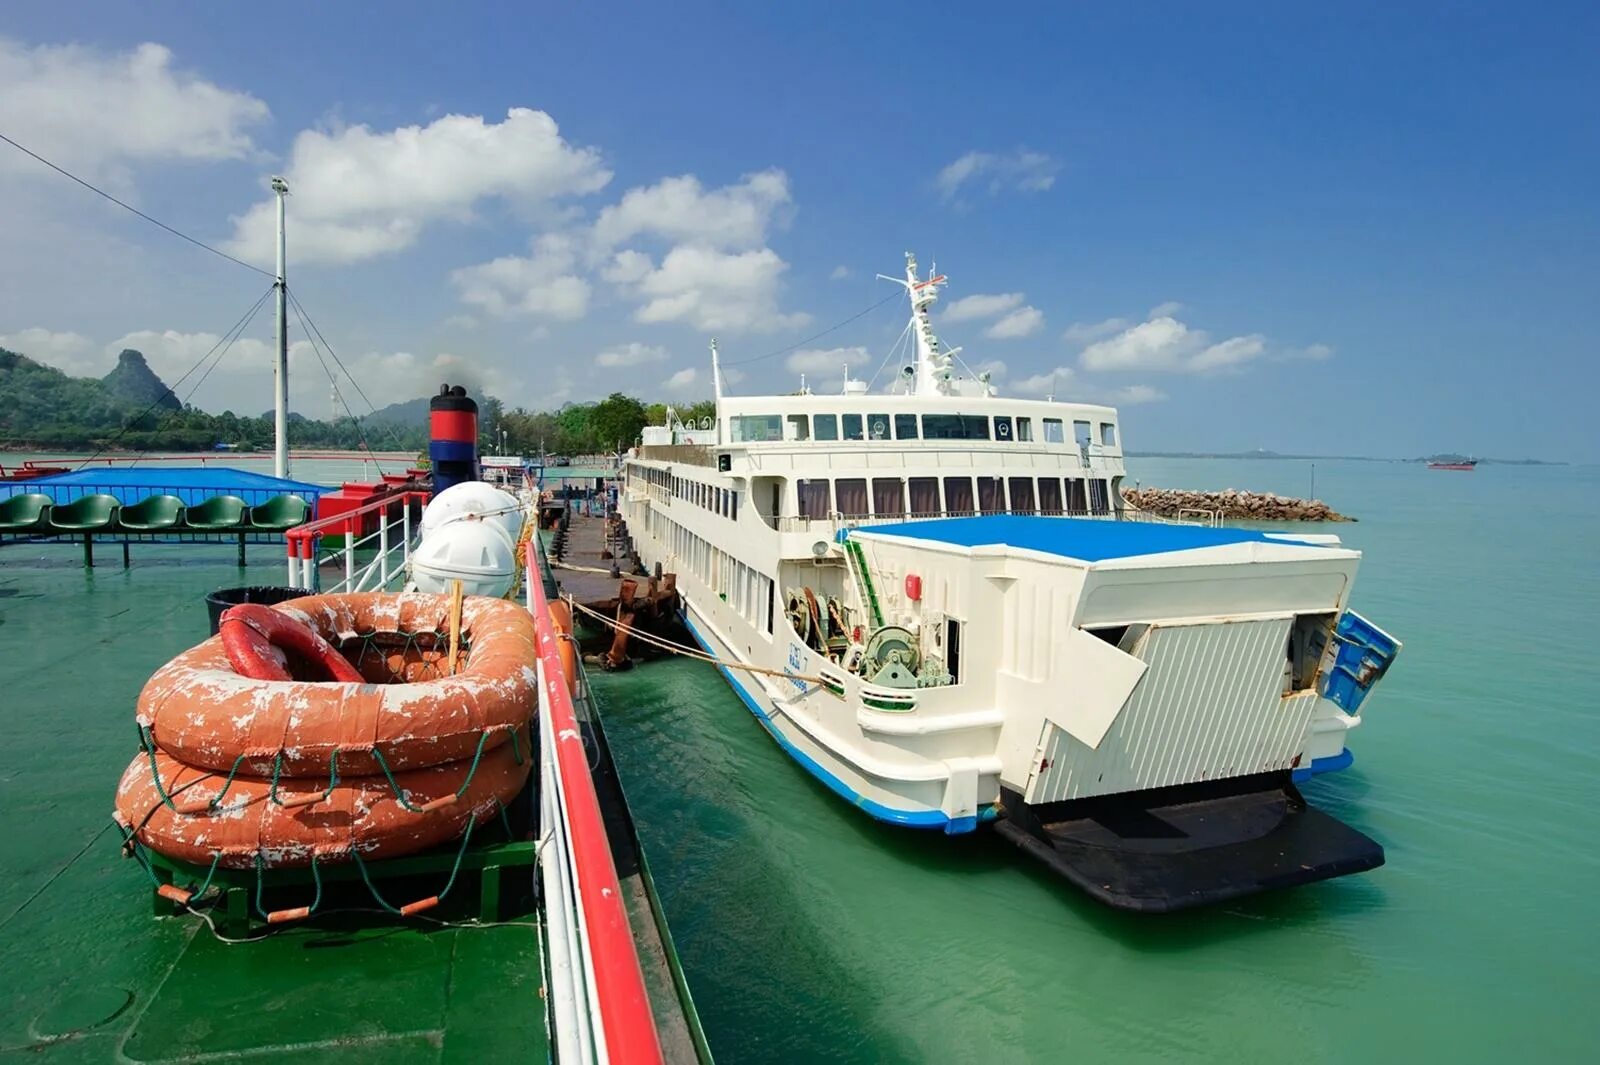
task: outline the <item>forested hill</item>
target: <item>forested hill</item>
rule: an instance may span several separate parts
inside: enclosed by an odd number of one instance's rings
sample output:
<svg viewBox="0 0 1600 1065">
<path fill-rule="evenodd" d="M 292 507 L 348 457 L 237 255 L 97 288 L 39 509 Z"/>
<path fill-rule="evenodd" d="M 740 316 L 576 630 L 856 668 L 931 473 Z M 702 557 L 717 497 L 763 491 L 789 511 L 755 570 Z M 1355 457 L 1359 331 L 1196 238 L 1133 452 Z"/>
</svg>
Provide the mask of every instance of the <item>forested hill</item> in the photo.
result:
<svg viewBox="0 0 1600 1065">
<path fill-rule="evenodd" d="M 110 446 L 126 450 L 210 450 L 221 444 L 247 449 L 269 449 L 274 435 L 271 417 L 241 417 L 229 411 L 214 415 L 183 404 L 149 367 L 142 353 L 129 349 L 120 353 L 117 366 L 102 379 L 73 377 L 21 354 L 0 347 L 0 447 L 23 450 L 82 450 Z M 360 448 L 362 432 L 351 419 L 328 423 L 291 415 L 291 440 L 294 447 Z M 408 427 L 403 421 L 363 429 L 372 447 L 381 450 L 416 450 L 426 445 L 426 416 Z"/>
<path fill-rule="evenodd" d="M 19 450 L 77 450 L 92 449 L 200 451 L 223 445 L 245 449 L 270 449 L 274 438 L 271 412 L 255 417 L 210 413 L 182 404 L 137 350 L 123 350 L 113 371 L 102 379 L 74 377 L 15 352 L 0 348 L 0 448 Z M 615 392 L 605 400 L 538 412 L 505 408 L 495 397 L 478 396 L 480 445 L 487 453 L 501 449 L 518 454 L 593 454 L 633 445 L 645 424 L 665 424 L 665 408 Z M 351 417 L 325 422 L 290 414 L 290 446 L 356 449 L 366 445 L 381 451 L 421 451 L 427 447 L 429 396 L 383 406 L 362 417 L 359 427 Z M 705 401 L 678 407 L 679 415 L 692 419 L 715 413 L 712 403 Z"/>
</svg>

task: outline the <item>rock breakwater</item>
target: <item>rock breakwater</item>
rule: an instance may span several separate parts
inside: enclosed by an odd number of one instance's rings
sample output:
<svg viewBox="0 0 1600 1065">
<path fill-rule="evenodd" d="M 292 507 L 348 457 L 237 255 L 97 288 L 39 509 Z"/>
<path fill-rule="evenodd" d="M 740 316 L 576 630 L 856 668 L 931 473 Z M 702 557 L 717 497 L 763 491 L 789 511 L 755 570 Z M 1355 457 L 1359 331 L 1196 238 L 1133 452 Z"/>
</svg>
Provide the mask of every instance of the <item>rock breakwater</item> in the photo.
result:
<svg viewBox="0 0 1600 1065">
<path fill-rule="evenodd" d="M 1303 521 L 1344 522 L 1357 520 L 1333 510 L 1324 501 L 1229 489 L 1222 491 L 1200 491 L 1144 487 L 1123 490 L 1123 497 L 1139 509 L 1163 517 L 1195 517 L 1194 511 L 1219 513 L 1224 518 L 1259 521 Z"/>
</svg>

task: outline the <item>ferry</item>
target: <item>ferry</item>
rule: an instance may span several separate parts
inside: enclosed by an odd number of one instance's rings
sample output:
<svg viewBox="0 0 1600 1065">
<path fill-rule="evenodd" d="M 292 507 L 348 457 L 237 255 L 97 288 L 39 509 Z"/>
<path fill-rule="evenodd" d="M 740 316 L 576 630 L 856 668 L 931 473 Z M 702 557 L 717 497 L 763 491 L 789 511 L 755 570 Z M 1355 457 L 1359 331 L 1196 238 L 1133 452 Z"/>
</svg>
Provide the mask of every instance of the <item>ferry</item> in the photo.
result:
<svg viewBox="0 0 1600 1065">
<path fill-rule="evenodd" d="M 1427 467 L 1431 470 L 1458 471 L 1474 471 L 1479 461 L 1475 459 L 1466 459 L 1464 460 L 1445 460 L 1428 462 Z"/>
<path fill-rule="evenodd" d="M 1123 500 L 1123 442 L 1118 411 L 1106 405 L 1006 397 L 938 340 L 930 310 L 947 278 L 921 274 L 908 252 L 903 280 L 915 357 L 882 393 L 847 375 L 839 393 L 725 396 L 715 340 L 711 352 L 716 415 L 711 426 L 650 426 L 624 461 L 618 506 L 641 566 L 675 575 L 686 626 L 763 728 L 799 764 L 862 814 L 893 825 L 963 834 L 987 825 L 1104 903 L 1139 911 L 1167 911 L 1375 868 L 1384 861 L 1381 845 L 1306 803 L 1296 783 L 1351 762 L 1345 739 L 1401 645 L 1348 607 L 1360 555 L 1333 536 L 1265 532 L 1158 520 Z"/>
</svg>

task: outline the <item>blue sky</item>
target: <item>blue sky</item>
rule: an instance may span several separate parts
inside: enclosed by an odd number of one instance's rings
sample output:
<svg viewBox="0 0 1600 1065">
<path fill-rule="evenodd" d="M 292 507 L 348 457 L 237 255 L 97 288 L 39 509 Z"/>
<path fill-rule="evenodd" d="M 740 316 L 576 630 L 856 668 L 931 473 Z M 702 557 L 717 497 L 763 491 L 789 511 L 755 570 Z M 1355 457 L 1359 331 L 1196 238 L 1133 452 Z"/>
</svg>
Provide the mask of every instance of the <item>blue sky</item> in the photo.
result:
<svg viewBox="0 0 1600 1065">
<path fill-rule="evenodd" d="M 1042 390 L 1119 404 L 1131 448 L 1416 455 L 1437 450 L 1600 461 L 1593 401 L 1600 97 L 1594 6 L 1390 5 L 989 5 L 386 5 L 70 5 L 14 0 L 0 14 L 0 130 L 171 223 L 254 262 L 269 263 L 265 175 L 289 174 L 291 286 L 373 400 L 386 403 L 464 376 L 530 407 L 624 391 L 689 399 L 709 393 L 704 345 L 715 334 L 730 364 L 803 340 L 882 299 L 908 248 L 950 275 L 939 330 L 1012 395 Z M 104 372 L 123 343 L 142 347 L 169 381 L 186 370 L 265 288 L 266 279 L 173 240 L 0 145 L 0 224 L 11 250 L 0 263 L 0 342 L 79 372 Z M 871 378 L 905 324 L 902 304 L 894 302 L 793 352 L 747 365 L 736 391 L 824 387 L 844 362 Z M 269 405 L 265 313 L 193 396 L 202 406 L 256 412 Z M 293 355 L 297 407 L 327 417 L 328 380 L 303 343 Z"/>
</svg>

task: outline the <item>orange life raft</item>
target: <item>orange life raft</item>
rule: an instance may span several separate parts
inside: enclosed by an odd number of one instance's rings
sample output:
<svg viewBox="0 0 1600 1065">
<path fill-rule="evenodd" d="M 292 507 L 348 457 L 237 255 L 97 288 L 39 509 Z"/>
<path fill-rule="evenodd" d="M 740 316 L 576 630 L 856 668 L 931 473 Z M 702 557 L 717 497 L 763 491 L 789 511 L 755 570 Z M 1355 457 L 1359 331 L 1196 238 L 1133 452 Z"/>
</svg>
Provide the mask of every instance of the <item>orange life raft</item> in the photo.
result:
<svg viewBox="0 0 1600 1065">
<path fill-rule="evenodd" d="M 357 664 L 369 681 L 397 671 L 410 683 L 358 683 L 254 679 L 235 672 L 220 635 L 176 657 L 153 676 L 139 697 L 137 718 L 159 749 L 192 767 L 260 776 L 327 778 L 336 752 L 340 776 L 360 776 L 422 768 L 460 760 L 505 744 L 510 732 L 532 718 L 536 704 L 535 629 L 531 615 L 514 603 L 480 597 L 465 598 L 460 628 L 466 658 L 454 676 L 445 675 L 444 647 L 429 649 L 429 641 L 448 628 L 449 598 L 424 594 L 357 593 L 303 597 L 271 608 L 306 624 L 331 643 L 370 640 Z M 405 636 L 400 649 L 384 650 L 384 635 Z"/>
<path fill-rule="evenodd" d="M 386 776 L 343 778 L 330 790 L 327 779 L 279 781 L 274 792 L 272 781 L 198 770 L 158 750 L 153 756 L 154 770 L 171 801 L 169 806 L 157 788 L 150 755 L 141 752 L 124 772 L 116 796 L 116 820 L 140 843 L 168 857 L 204 867 L 253 868 L 258 858 L 268 867 L 304 867 L 313 861 L 348 861 L 352 852 L 367 860 L 404 855 L 460 838 L 469 824 L 488 821 L 520 792 L 533 763 L 525 726 L 515 741 L 485 753 L 473 770 L 472 759 L 395 774 L 398 795 Z"/>
</svg>

